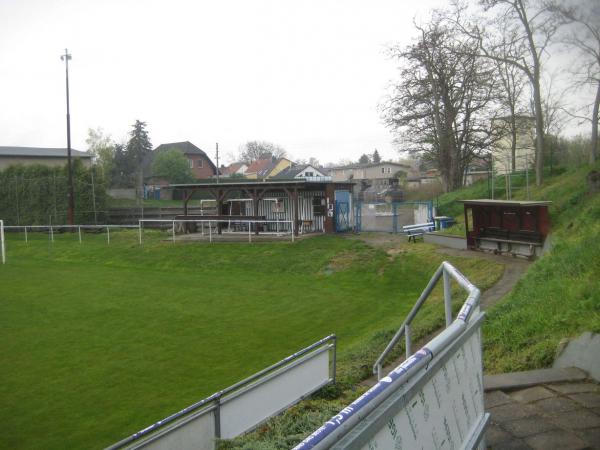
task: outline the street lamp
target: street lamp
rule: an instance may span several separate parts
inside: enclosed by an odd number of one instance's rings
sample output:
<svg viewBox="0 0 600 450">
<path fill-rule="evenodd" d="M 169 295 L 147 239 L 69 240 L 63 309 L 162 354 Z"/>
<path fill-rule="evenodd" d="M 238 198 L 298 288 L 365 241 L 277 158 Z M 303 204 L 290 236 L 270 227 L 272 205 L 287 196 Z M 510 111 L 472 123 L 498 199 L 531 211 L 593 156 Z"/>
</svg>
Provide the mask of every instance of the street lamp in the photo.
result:
<svg viewBox="0 0 600 450">
<path fill-rule="evenodd" d="M 65 48 L 65 54 L 61 56 L 61 60 L 65 61 L 66 71 L 66 91 L 67 113 L 67 146 L 68 168 L 68 221 L 69 225 L 74 225 L 74 197 L 73 184 L 72 171 L 71 148 L 70 123 L 69 91 L 68 62 L 72 57 Z"/>
</svg>

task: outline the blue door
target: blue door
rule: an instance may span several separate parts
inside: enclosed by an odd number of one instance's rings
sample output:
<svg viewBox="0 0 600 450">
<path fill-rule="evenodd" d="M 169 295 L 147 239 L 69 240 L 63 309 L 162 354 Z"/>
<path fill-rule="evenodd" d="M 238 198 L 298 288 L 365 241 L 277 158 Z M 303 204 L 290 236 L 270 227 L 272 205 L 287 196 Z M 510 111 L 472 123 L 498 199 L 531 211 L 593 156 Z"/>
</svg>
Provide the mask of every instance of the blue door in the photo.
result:
<svg viewBox="0 0 600 450">
<path fill-rule="evenodd" d="M 335 190 L 335 226 L 336 232 L 342 232 L 351 231 L 351 216 L 350 209 L 351 201 L 350 192 L 347 190 Z"/>
<path fill-rule="evenodd" d="M 348 202 L 336 201 L 335 204 L 335 220 L 336 232 L 345 232 L 351 230 L 350 221 L 350 208 Z"/>
</svg>

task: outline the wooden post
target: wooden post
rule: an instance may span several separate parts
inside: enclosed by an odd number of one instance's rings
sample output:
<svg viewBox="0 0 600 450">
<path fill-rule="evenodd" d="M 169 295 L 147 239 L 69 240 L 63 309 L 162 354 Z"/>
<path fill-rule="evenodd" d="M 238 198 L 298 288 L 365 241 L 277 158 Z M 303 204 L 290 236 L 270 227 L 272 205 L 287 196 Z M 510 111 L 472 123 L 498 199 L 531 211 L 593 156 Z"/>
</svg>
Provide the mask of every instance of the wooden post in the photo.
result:
<svg viewBox="0 0 600 450">
<path fill-rule="evenodd" d="M 298 189 L 299 188 L 295 187 L 293 193 L 293 199 L 294 221 L 294 233 L 297 237 L 298 235 L 300 218 L 299 217 L 299 202 Z"/>
</svg>

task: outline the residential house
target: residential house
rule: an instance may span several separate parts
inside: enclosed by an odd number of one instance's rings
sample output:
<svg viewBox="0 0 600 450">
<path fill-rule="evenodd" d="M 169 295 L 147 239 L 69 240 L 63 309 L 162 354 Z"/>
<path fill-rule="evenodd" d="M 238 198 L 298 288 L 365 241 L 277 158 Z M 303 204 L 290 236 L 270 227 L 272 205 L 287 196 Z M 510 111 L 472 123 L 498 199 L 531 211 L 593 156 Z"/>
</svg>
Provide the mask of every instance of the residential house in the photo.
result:
<svg viewBox="0 0 600 450">
<path fill-rule="evenodd" d="M 68 163 L 67 148 L 48 148 L 30 147 L 8 146 L 0 146 L 0 170 L 4 170 L 10 166 L 17 165 L 28 165 L 39 164 L 51 167 L 63 166 Z M 85 167 L 90 167 L 92 163 L 92 155 L 86 152 L 71 149 L 71 155 L 72 159 L 80 160 Z"/>
<path fill-rule="evenodd" d="M 227 166 L 222 166 L 220 170 L 220 175 L 223 177 L 240 176 L 244 176 L 248 168 L 247 164 L 243 162 L 235 162 Z"/>
<path fill-rule="evenodd" d="M 177 150 L 185 155 L 194 176 L 197 180 L 204 179 L 209 179 L 216 175 L 217 169 L 215 165 L 205 152 L 188 141 L 180 142 L 161 144 L 151 153 L 147 156 L 143 163 L 144 169 L 144 175 L 147 177 L 156 175 L 160 176 L 162 174 L 153 174 L 151 167 L 155 157 L 160 153 L 172 150 Z"/>
<path fill-rule="evenodd" d="M 533 168 L 535 157 L 535 118 L 530 116 L 519 115 L 515 117 L 516 121 L 516 143 L 514 167 L 516 171 L 524 171 L 527 167 Z M 497 118 L 493 122 L 493 129 L 502 137 L 495 142 L 492 148 L 493 169 L 497 174 L 502 175 L 512 172 L 513 161 L 512 150 L 512 135 L 510 129 L 510 117 Z"/>
<path fill-rule="evenodd" d="M 286 158 L 266 158 L 264 159 L 260 159 L 253 162 L 249 165 L 245 173 L 246 178 L 251 179 L 269 179 L 274 177 L 282 171 L 292 166 L 293 162 Z"/>
<path fill-rule="evenodd" d="M 364 180 L 387 180 L 394 177 L 399 172 L 409 173 L 411 166 L 407 163 L 387 162 L 383 162 L 376 163 L 354 164 L 343 166 L 333 167 L 328 170 L 334 182 L 339 182 L 349 180 L 353 180 L 357 181 Z"/>
<path fill-rule="evenodd" d="M 331 181 L 331 177 L 327 175 L 324 169 L 316 168 L 309 164 L 304 164 L 300 165 L 296 165 L 289 167 L 285 169 L 272 178 L 279 179 L 300 179 L 304 178 L 313 179 L 316 181 Z"/>
</svg>

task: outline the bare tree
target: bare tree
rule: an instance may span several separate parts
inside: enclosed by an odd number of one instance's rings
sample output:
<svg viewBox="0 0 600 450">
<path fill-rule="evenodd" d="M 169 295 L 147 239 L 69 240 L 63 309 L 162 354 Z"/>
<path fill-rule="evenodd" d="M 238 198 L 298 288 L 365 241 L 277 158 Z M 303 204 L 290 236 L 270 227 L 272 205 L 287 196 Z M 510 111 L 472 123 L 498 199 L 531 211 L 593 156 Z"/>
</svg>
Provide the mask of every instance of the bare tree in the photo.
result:
<svg viewBox="0 0 600 450">
<path fill-rule="evenodd" d="M 420 36 L 416 44 L 403 48 L 391 48 L 392 55 L 403 62 L 399 82 L 392 97 L 384 108 L 384 119 L 387 125 L 400 135 L 398 140 L 413 153 L 420 153 L 423 161 L 432 164 L 439 169 L 445 192 L 461 187 L 466 169 L 476 156 L 487 150 L 491 142 L 491 105 L 496 98 L 498 85 L 494 76 L 495 69 L 489 60 L 477 56 L 478 41 L 457 32 L 443 12 L 436 12 L 429 23 L 423 26 L 417 26 Z"/>
<path fill-rule="evenodd" d="M 594 100 L 586 105 L 591 110 L 591 114 L 586 118 L 591 124 L 591 146 L 589 158 L 590 163 L 594 163 L 598 159 L 599 147 L 598 137 L 599 127 L 600 97 L 600 3 L 596 0 L 578 0 L 552 5 L 550 9 L 568 21 L 570 25 L 563 39 L 564 43 L 573 48 L 579 53 L 579 64 L 575 64 L 576 85 L 580 87 L 586 85 L 590 86 L 596 90 Z M 577 118 L 577 114 L 571 114 Z"/>
<path fill-rule="evenodd" d="M 471 36 L 476 37 L 479 43 L 479 54 L 495 61 L 510 65 L 522 71 L 530 81 L 532 90 L 536 128 L 536 160 L 535 164 L 536 182 L 538 186 L 543 182 L 544 119 L 541 88 L 542 58 L 556 33 L 561 23 L 556 14 L 551 14 L 551 6 L 548 1 L 540 0 L 479 0 L 486 12 L 497 11 L 496 15 L 489 20 L 489 26 L 487 30 L 476 26 L 463 26 L 462 30 Z"/>
<path fill-rule="evenodd" d="M 286 150 L 282 147 L 276 144 L 266 141 L 249 141 L 240 146 L 238 158 L 238 161 L 249 164 L 259 159 L 272 158 L 276 159 L 284 157 L 287 155 Z"/>
<path fill-rule="evenodd" d="M 497 123 L 503 127 L 495 130 L 501 137 L 506 136 L 510 136 L 510 148 L 511 170 L 516 171 L 516 156 L 518 141 L 518 131 L 519 129 L 518 118 L 525 109 L 523 98 L 525 93 L 526 81 L 526 76 L 521 70 L 513 65 L 501 60 L 494 60 L 497 70 L 497 74 L 503 88 L 500 96 L 499 103 L 503 115 L 502 120 Z M 510 55 L 523 54 L 525 49 L 520 43 L 507 41 L 505 33 L 502 33 L 503 37 L 502 44 L 499 48 L 500 53 L 506 58 Z"/>
</svg>

